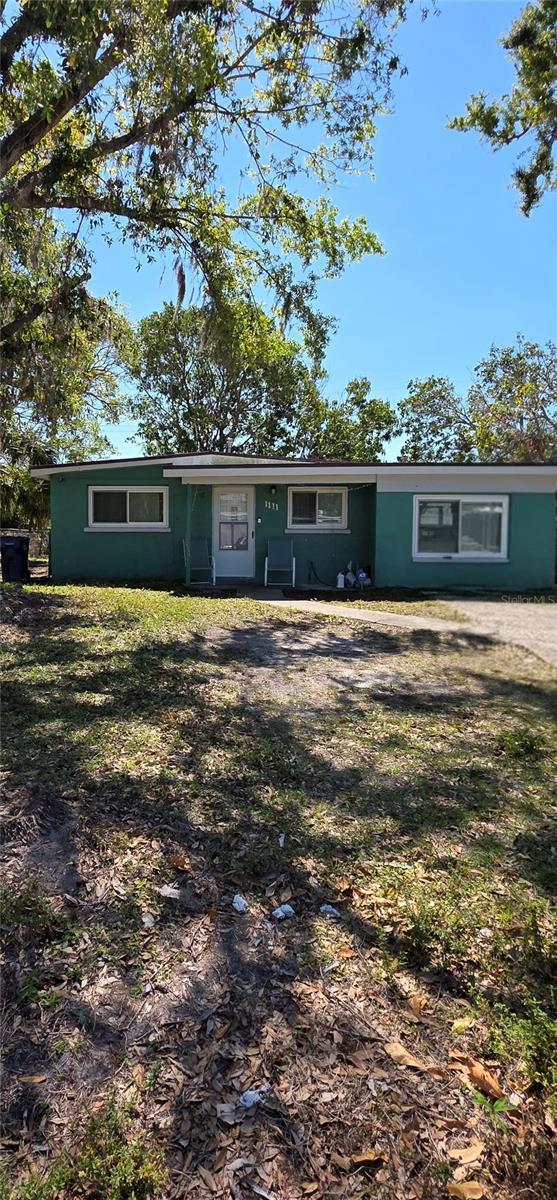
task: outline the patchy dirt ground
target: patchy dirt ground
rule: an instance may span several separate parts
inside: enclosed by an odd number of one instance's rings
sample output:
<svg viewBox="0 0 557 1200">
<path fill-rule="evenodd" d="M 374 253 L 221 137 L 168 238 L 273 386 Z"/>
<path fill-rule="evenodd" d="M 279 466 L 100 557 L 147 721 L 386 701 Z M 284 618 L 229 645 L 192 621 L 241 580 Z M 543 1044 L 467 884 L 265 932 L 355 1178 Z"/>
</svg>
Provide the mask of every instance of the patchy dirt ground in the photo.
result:
<svg viewBox="0 0 557 1200">
<path fill-rule="evenodd" d="M 141 1197 L 324 1198 L 551 1197 L 555 1192 L 554 1023 L 555 924 L 550 900 L 555 876 L 555 673 L 528 654 L 467 633 L 403 633 L 270 612 L 248 601 L 206 601 L 132 589 L 7 589 L 5 696 L 4 990 L 5 1094 L 2 1147 L 8 1170 L 5 1194 L 21 1200 L 80 1196 Z M 121 1139 L 132 1158 L 107 1164 L 88 1153 L 89 1123 L 113 1111 L 124 1114 Z M 286 902 L 295 914 L 279 922 L 272 911 Z M 247 900 L 247 913 L 233 910 L 237 892 Z M 242 1103 L 244 1092 L 256 1089 L 259 1103 Z M 336 918 L 320 913 L 325 902 L 338 910 Z"/>
<path fill-rule="evenodd" d="M 455 608 L 477 626 L 482 627 L 487 633 L 531 651 L 545 661 L 557 665 L 557 593 L 529 597 L 515 596 L 511 593 L 505 597 L 496 598 L 458 597 L 455 601 Z"/>
</svg>

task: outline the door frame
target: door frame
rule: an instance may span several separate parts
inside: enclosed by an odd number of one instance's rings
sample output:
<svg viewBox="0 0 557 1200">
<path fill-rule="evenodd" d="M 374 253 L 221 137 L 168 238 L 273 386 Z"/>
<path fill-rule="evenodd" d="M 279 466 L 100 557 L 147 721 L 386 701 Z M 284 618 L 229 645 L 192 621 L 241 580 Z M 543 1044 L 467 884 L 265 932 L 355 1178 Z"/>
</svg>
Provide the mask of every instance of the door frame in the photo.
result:
<svg viewBox="0 0 557 1200">
<path fill-rule="evenodd" d="M 255 486 L 251 485 L 230 483 L 226 485 L 213 485 L 212 508 L 212 550 L 215 563 L 216 576 L 224 578 L 238 578 L 253 579 L 255 575 Z M 250 556 L 250 566 L 248 572 L 232 572 L 228 575 L 219 568 L 219 553 L 228 553 L 219 551 L 219 497 L 222 493 L 241 492 L 247 494 L 248 520 L 248 552 Z"/>
</svg>

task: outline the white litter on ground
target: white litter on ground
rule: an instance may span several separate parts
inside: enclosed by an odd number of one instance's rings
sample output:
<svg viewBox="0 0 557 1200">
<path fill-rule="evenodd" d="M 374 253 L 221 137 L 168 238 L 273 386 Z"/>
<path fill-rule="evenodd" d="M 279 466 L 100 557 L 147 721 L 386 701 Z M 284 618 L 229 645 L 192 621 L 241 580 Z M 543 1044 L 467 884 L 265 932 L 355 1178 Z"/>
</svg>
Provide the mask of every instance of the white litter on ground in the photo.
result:
<svg viewBox="0 0 557 1200">
<path fill-rule="evenodd" d="M 284 847 L 285 841 L 285 834 L 281 833 L 278 838 L 279 847 L 282 849 Z"/>
<path fill-rule="evenodd" d="M 240 1104 L 245 1108 L 250 1108 L 263 1102 L 265 1095 L 269 1089 L 269 1085 L 265 1085 L 259 1089 L 247 1089 L 240 1097 Z"/>
<path fill-rule="evenodd" d="M 320 908 L 320 913 L 334 919 L 340 919 L 341 915 L 340 911 L 331 905 L 329 904 L 323 904 Z"/>
<path fill-rule="evenodd" d="M 180 898 L 180 889 L 174 886 L 168 885 L 164 885 L 157 889 L 159 893 L 163 897 L 176 900 Z"/>
<path fill-rule="evenodd" d="M 240 894 L 236 894 L 233 899 L 232 904 L 235 911 L 242 914 L 248 911 L 248 904 L 244 897 Z"/>
<path fill-rule="evenodd" d="M 276 920 L 281 920 L 295 916 L 294 909 L 288 904 L 286 903 L 279 906 L 273 910 L 272 915 Z"/>
<path fill-rule="evenodd" d="M 154 915 L 150 913 L 143 913 L 142 916 L 142 921 L 143 925 L 147 928 L 154 928 L 156 921 Z"/>
</svg>

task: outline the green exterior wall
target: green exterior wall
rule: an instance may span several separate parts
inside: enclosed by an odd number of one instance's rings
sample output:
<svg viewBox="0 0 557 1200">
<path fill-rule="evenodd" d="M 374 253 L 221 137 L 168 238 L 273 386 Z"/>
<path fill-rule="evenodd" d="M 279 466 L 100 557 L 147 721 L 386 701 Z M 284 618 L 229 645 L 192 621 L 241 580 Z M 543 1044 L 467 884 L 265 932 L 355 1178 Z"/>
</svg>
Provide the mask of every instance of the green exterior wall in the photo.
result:
<svg viewBox="0 0 557 1200">
<path fill-rule="evenodd" d="M 378 492 L 376 504 L 376 549 L 374 583 L 380 587 L 454 588 L 475 587 L 485 589 L 526 590 L 553 586 L 555 579 L 555 496 L 551 493 L 514 492 L 510 496 L 508 562 L 465 562 L 461 561 L 419 562 L 412 559 L 413 494 L 409 492 Z"/>
<path fill-rule="evenodd" d="M 164 479 L 160 467 L 135 467 L 127 469 L 85 471 L 51 477 L 51 566 L 53 578 L 59 580 L 116 579 L 175 579 L 184 577 L 183 554 L 181 540 L 185 529 L 186 490 L 179 479 Z M 154 486 L 161 484 L 169 487 L 169 516 L 170 532 L 83 532 L 88 523 L 88 487 L 94 484 L 105 486 Z"/>
<path fill-rule="evenodd" d="M 338 571 L 345 571 L 348 562 L 371 568 L 373 581 L 379 587 L 457 588 L 468 587 L 517 590 L 552 587 L 555 579 L 555 502 L 553 493 L 515 492 L 509 496 L 509 559 L 505 562 L 415 562 L 412 558 L 413 493 L 409 492 L 376 492 L 375 485 L 359 484 L 348 488 L 348 533 L 292 533 L 296 559 L 296 580 L 300 587 L 316 581 L 310 565 L 323 583 L 334 587 Z M 165 478 L 158 466 L 139 466 L 119 469 L 82 471 L 51 477 L 52 538 L 51 543 L 52 574 L 56 580 L 185 579 L 182 540 L 186 532 L 187 487 L 177 478 Z M 163 485 L 169 488 L 169 531 L 160 533 L 140 531 L 84 532 L 88 522 L 88 487 L 93 484 L 106 486 Z M 287 485 L 255 487 L 256 582 L 262 583 L 267 542 L 269 536 L 284 534 L 287 523 Z M 192 518 L 192 534 L 212 538 L 212 486 L 191 484 Z M 280 576 L 273 576 L 271 582 L 281 582 Z"/>
<path fill-rule="evenodd" d="M 186 531 L 187 489 L 178 478 L 165 478 L 160 467 L 137 467 L 84 471 L 51 477 L 51 553 L 52 575 L 55 580 L 185 579 L 182 541 Z M 348 524 L 350 533 L 294 533 L 297 582 L 301 585 L 309 582 L 310 562 L 324 582 L 334 586 L 338 570 L 345 570 L 348 560 L 370 568 L 374 559 L 375 489 L 374 485 L 354 485 L 348 489 Z M 124 531 L 85 532 L 88 521 L 88 489 L 90 485 L 111 486 L 167 486 L 169 490 L 169 532 Z M 267 538 L 284 534 L 287 522 L 287 485 L 277 485 L 273 493 L 270 485 L 256 485 L 255 497 L 256 581 L 263 582 Z M 192 534 L 212 539 L 212 486 L 191 484 Z"/>
<path fill-rule="evenodd" d="M 339 571 L 345 571 L 349 560 L 355 565 L 371 568 L 374 560 L 375 501 L 375 486 L 366 484 L 348 487 L 348 532 L 338 533 L 305 533 L 287 534 L 293 538 L 296 563 L 296 583 L 301 586 L 317 582 L 310 578 L 312 564 L 321 580 L 329 586 L 336 586 L 336 578 Z M 257 485 L 256 490 L 256 579 L 262 583 L 264 576 L 264 563 L 268 537 L 284 535 L 287 524 L 287 485 L 277 485 L 273 495 L 270 485 Z M 272 575 L 271 582 L 281 583 L 281 575 Z M 277 505 L 276 510 L 266 505 Z"/>
</svg>

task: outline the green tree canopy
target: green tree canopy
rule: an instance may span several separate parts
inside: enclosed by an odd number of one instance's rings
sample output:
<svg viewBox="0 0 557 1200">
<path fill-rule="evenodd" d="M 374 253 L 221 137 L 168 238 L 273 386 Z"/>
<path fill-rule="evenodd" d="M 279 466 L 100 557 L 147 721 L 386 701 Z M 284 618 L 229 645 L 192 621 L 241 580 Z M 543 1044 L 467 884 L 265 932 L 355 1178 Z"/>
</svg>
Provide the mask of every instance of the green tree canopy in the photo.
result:
<svg viewBox="0 0 557 1200">
<path fill-rule="evenodd" d="M 0 252 L 0 287 L 4 300 L 0 338 L 0 430 L 3 472 L 3 524 L 33 524 L 46 519 L 48 506 L 41 485 L 31 481 L 27 468 L 67 458 L 78 459 L 104 453 L 110 448 L 101 426 L 117 419 L 121 411 L 118 374 L 132 334 L 127 321 L 111 301 L 94 297 L 87 288 L 90 271 L 89 258 L 81 241 L 60 229 L 48 214 L 10 214 Z"/>
<path fill-rule="evenodd" d="M 513 175 L 514 182 L 520 194 L 522 210 L 527 216 L 546 191 L 557 186 L 557 175 L 554 152 L 557 135 L 557 0 L 537 0 L 527 6 L 501 41 L 515 67 L 516 80 L 511 92 L 495 100 L 489 100 L 486 92 L 473 95 L 467 105 L 466 114 L 452 120 L 451 127 L 460 130 L 477 130 L 495 149 L 516 144 L 525 146 Z"/>
<path fill-rule="evenodd" d="M 86 286 L 90 276 L 90 260 L 82 241 L 60 229 L 48 214 L 29 215 L 11 214 L 0 250 L 0 286 L 4 299 L 0 337 L 0 377 L 4 438 L 12 424 L 33 427 L 40 441 L 57 436 L 61 423 L 91 419 L 115 420 L 119 413 L 116 382 L 117 368 L 130 334 L 129 324 L 112 301 L 94 297 Z"/>
<path fill-rule="evenodd" d="M 367 377 L 349 381 L 346 385 L 344 395 L 340 400 L 331 402 L 321 397 L 318 404 L 310 407 L 302 413 L 297 436 L 298 451 L 310 457 L 348 459 L 363 461 L 373 461 L 380 458 L 384 452 L 385 445 L 397 432 L 398 425 L 395 411 L 387 402 L 371 395 L 371 385 Z"/>
<path fill-rule="evenodd" d="M 294 425 L 301 408 L 311 408 L 318 404 L 318 381 L 321 373 L 317 360 L 303 353 L 302 345 L 286 337 L 277 324 L 258 307 L 238 299 L 216 309 L 213 305 L 176 309 L 171 303 L 139 323 L 135 369 L 137 391 L 130 408 L 138 423 L 139 435 L 148 453 L 186 452 L 202 449 L 221 453 L 233 447 L 254 453 L 291 450 Z"/>
<path fill-rule="evenodd" d="M 488 356 L 476 366 L 471 386 L 465 396 L 460 396 L 447 378 L 435 377 L 410 382 L 407 395 L 399 405 L 399 417 L 404 438 L 400 461 L 516 462 L 557 461 L 557 347 L 550 341 L 543 347 L 518 335 L 516 346 L 492 347 Z"/>
<path fill-rule="evenodd" d="M 27 0 L 4 22 L 0 58 L 4 86 L 1 104 L 0 197 L 4 213 L 69 211 L 84 222 L 114 231 L 148 256 L 171 248 L 179 253 L 178 271 L 180 291 L 186 287 L 186 270 L 202 281 L 213 299 L 239 287 L 267 284 L 288 309 L 303 315 L 311 301 L 316 272 L 336 275 L 346 262 L 381 248 L 363 219 L 343 220 L 324 193 L 340 171 L 370 167 L 375 117 L 389 99 L 392 77 L 401 67 L 392 47 L 393 30 L 412 0 L 361 0 L 338 11 L 322 0 L 78 0 Z M 291 187 L 296 176 L 319 180 L 319 198 L 314 201 Z"/>
<path fill-rule="evenodd" d="M 327 457 L 375 458 L 394 429 L 395 415 L 386 403 L 370 398 L 368 380 L 354 380 L 347 386 L 345 399 L 333 404 L 322 398 L 327 376 L 322 366 L 322 344 L 302 343 L 286 336 L 279 324 L 256 306 L 240 300 L 226 305 L 176 309 L 170 304 L 140 322 L 134 371 L 138 387 L 131 405 L 146 452 L 160 454 L 200 450 L 287 454 Z"/>
</svg>

